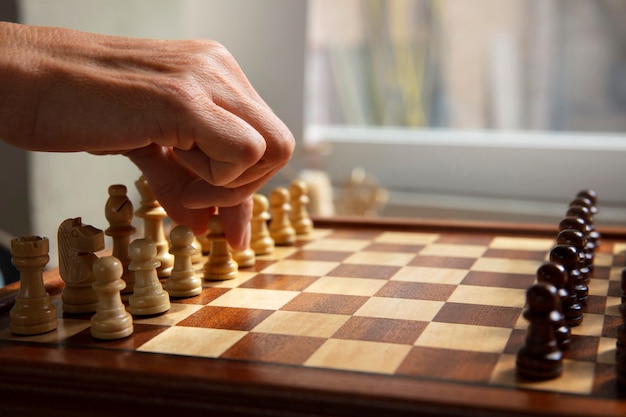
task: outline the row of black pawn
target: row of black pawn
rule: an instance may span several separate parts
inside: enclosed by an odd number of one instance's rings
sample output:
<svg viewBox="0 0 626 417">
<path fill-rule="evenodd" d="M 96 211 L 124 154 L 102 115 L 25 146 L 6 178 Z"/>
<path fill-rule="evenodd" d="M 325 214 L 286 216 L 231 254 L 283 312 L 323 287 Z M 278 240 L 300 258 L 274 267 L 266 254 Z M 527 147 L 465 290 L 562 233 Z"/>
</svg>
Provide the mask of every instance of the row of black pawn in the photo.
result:
<svg viewBox="0 0 626 417">
<path fill-rule="evenodd" d="M 588 283 L 593 276 L 595 250 L 600 243 L 600 235 L 595 229 L 593 220 L 598 211 L 596 193 L 591 190 L 583 190 L 570 202 L 566 215 L 559 224 L 559 230 L 554 247 L 550 250 L 549 259 L 537 269 L 537 283 L 528 289 L 524 317 L 529 323 L 524 346 L 518 351 L 516 363 L 517 375 L 524 379 L 541 380 L 559 377 L 563 370 L 563 352 L 570 348 L 572 327 L 579 326 L 583 320 L 583 313 L 588 300 Z"/>
</svg>

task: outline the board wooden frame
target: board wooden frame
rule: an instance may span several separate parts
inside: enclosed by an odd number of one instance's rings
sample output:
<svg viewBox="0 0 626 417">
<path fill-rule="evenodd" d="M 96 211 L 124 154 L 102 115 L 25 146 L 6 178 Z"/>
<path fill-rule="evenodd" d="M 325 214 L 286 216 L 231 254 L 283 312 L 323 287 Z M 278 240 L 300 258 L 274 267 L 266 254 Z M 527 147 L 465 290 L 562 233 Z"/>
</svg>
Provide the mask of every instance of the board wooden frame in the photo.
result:
<svg viewBox="0 0 626 417">
<path fill-rule="evenodd" d="M 521 390 L 434 380 L 226 360 L 40 344 L 0 341 L 0 414 L 15 416 L 111 416 L 166 415 L 171 413 L 178 416 L 246 416 L 261 415 L 284 416 L 393 416 L 397 415 L 442 416 L 622 416 L 626 415 L 626 398 L 602 399 L 548 392 Z M 427 221 L 396 219 L 333 218 L 329 219 L 315 219 L 316 227 L 365 228 L 392 230 L 493 233 L 506 233 L 540 236 L 556 236 L 556 227 L 548 225 Z M 5 320 L 17 294 L 19 282 L 0 289 L 0 316 Z M 49 294 L 59 294 L 63 285 L 56 269 L 45 272 L 45 284 Z M 626 240 L 626 229 L 599 229 L 604 238 Z"/>
</svg>

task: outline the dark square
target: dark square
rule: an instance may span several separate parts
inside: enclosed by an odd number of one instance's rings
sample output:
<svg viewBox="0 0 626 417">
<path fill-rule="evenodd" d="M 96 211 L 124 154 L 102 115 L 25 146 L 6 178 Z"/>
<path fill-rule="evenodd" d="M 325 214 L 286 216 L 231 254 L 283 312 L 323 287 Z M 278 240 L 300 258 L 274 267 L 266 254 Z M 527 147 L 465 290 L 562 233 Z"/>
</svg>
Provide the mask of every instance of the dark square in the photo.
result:
<svg viewBox="0 0 626 417">
<path fill-rule="evenodd" d="M 226 288 L 210 287 L 206 287 L 208 288 L 203 288 L 202 292 L 197 296 L 185 298 L 173 298 L 173 302 L 180 304 L 184 304 L 205 305 L 209 303 L 224 294 L 231 289 Z"/>
<path fill-rule="evenodd" d="M 441 322 L 486 326 L 512 328 L 517 321 L 522 311 L 521 308 L 497 306 L 485 305 L 479 305 L 456 303 L 446 303 L 439 311 L 432 321 Z"/>
<path fill-rule="evenodd" d="M 467 245 L 465 244 L 483 245 L 487 245 L 491 243 L 493 239 L 492 235 L 472 233 L 442 233 L 435 243 L 440 244 L 460 244 Z"/>
<path fill-rule="evenodd" d="M 410 266 L 415 266 L 439 268 L 447 268 L 468 269 L 475 263 L 476 259 L 474 258 L 451 257 L 439 256 L 422 256 L 420 255 L 411 260 L 408 264 Z"/>
<path fill-rule="evenodd" d="M 340 262 L 342 261 L 352 254 L 352 252 L 346 251 L 332 251 L 310 250 L 300 250 L 285 259 L 296 260 L 323 261 Z"/>
<path fill-rule="evenodd" d="M 429 323 L 426 322 L 366 317 L 355 317 L 350 318 L 333 336 L 333 338 L 383 342 L 398 344 L 413 344 Z"/>
<path fill-rule="evenodd" d="M 468 273 L 461 283 L 464 285 L 471 285 L 491 287 L 498 287 L 520 289 L 528 289 L 536 280 L 536 275 L 514 274 L 499 273 L 482 271 L 469 271 Z"/>
<path fill-rule="evenodd" d="M 584 312 L 594 314 L 604 315 L 606 308 L 606 297 L 602 296 L 593 295 L 589 295 L 587 299 L 587 303 L 584 307 Z"/>
<path fill-rule="evenodd" d="M 222 354 L 221 358 L 239 359 L 249 361 L 260 361 L 284 364 L 301 365 L 323 344 L 326 339 L 312 337 L 281 335 L 261 333 L 249 333 Z"/>
<path fill-rule="evenodd" d="M 596 360 L 600 338 L 595 336 L 587 336 L 572 334 L 571 339 L 570 348 L 564 352 L 564 359 L 567 359 L 583 361 L 590 361 L 595 362 Z M 571 330 L 575 334 L 575 328 Z"/>
<path fill-rule="evenodd" d="M 281 310 L 307 312 L 336 314 L 351 315 L 359 309 L 370 297 L 360 296 L 340 295 L 313 293 L 301 293 L 283 307 Z"/>
<path fill-rule="evenodd" d="M 387 252 L 406 253 L 411 253 L 416 254 L 425 246 L 421 245 L 401 244 L 379 243 L 374 242 L 363 249 L 365 251 Z"/>
<path fill-rule="evenodd" d="M 372 230 L 362 229 L 337 229 L 332 232 L 326 239 L 348 239 L 369 240 L 373 240 L 384 232 L 380 230 Z"/>
<path fill-rule="evenodd" d="M 618 316 L 613 316 L 605 315 L 604 318 L 603 327 L 601 336 L 611 338 L 617 338 L 618 332 L 619 327 L 623 325 L 623 319 Z"/>
<path fill-rule="evenodd" d="M 374 296 L 381 297 L 401 298 L 440 301 L 446 301 L 457 287 L 457 285 L 426 283 L 395 281 L 388 281 Z"/>
<path fill-rule="evenodd" d="M 483 257 L 496 258 L 516 259 L 523 260 L 528 260 L 545 261 L 547 253 L 543 251 L 529 251 L 523 250 L 501 249 L 488 249 L 483 255 Z"/>
<path fill-rule="evenodd" d="M 389 279 L 398 272 L 401 268 L 396 266 L 370 265 L 356 264 L 342 264 L 328 273 L 329 276 L 347 277 L 354 278 Z"/>
<path fill-rule="evenodd" d="M 310 285 L 320 277 L 305 276 L 274 274 L 257 274 L 257 275 L 243 283 L 238 288 L 270 289 L 273 290 L 278 290 L 301 291 Z"/>
<path fill-rule="evenodd" d="M 475 352 L 423 347 L 413 347 L 397 370 L 396 374 L 448 380 L 472 382 L 488 382 L 500 356 L 498 353 Z"/>
<path fill-rule="evenodd" d="M 133 334 L 123 339 L 109 340 L 103 340 L 95 339 L 91 334 L 91 329 L 88 328 L 66 339 L 63 343 L 68 346 L 95 347 L 122 350 L 134 351 L 142 345 L 170 327 L 165 325 L 157 325 L 141 324 L 133 323 Z"/>
<path fill-rule="evenodd" d="M 249 309 L 228 307 L 206 306 L 178 323 L 178 326 L 225 329 L 232 330 L 240 330 L 249 331 L 255 327 L 269 316 L 273 311 L 269 310 Z"/>
</svg>

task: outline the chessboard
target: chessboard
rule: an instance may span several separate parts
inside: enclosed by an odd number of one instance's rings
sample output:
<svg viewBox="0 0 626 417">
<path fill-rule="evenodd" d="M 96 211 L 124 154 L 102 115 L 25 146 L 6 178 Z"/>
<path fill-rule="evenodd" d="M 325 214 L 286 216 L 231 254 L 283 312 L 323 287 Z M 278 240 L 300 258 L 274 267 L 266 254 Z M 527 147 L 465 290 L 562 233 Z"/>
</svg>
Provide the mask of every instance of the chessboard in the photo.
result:
<svg viewBox="0 0 626 417">
<path fill-rule="evenodd" d="M 11 333 L 9 313 L 18 291 L 19 283 L 0 289 L 0 383 L 3 407 L 23 416 L 38 408 L 48 415 L 135 415 L 149 412 L 214 415 L 445 415 L 488 416 L 505 415 L 620 416 L 626 414 L 626 396 L 616 385 L 615 356 L 618 329 L 623 322 L 619 309 L 622 294 L 621 275 L 626 262 L 626 234 L 623 230 L 602 229 L 602 243 L 596 248 L 594 268 L 582 325 L 572 328 L 571 345 L 564 355 L 562 376 L 544 381 L 521 380 L 516 373 L 516 355 L 523 345 L 528 325 L 523 316 L 527 289 L 536 282 L 536 270 L 545 261 L 558 233 L 556 225 L 524 225 L 372 219 L 314 219 L 314 230 L 286 246 L 277 246 L 271 254 L 258 256 L 253 266 L 240 269 L 234 280 L 203 281 L 201 294 L 186 298 L 171 298 L 171 308 L 163 314 L 133 318 L 134 334 L 118 340 L 98 340 L 90 334 L 90 315 L 64 313 L 61 298 L 64 285 L 57 270 L 45 271 L 45 288 L 57 310 L 58 328 L 39 335 L 21 336 Z M 200 277 L 206 257 L 194 264 Z"/>
</svg>

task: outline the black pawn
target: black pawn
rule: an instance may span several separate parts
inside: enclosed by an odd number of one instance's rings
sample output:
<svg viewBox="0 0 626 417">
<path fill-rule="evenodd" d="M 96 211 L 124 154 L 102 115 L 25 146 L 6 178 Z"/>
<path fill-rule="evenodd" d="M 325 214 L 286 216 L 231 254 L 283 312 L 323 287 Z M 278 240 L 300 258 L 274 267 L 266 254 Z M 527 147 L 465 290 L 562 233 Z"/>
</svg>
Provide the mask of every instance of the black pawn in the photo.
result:
<svg viewBox="0 0 626 417">
<path fill-rule="evenodd" d="M 567 272 L 567 282 L 565 288 L 568 294 L 566 298 L 562 300 L 562 307 L 566 322 L 569 327 L 574 327 L 580 325 L 583 320 L 583 309 L 577 298 L 575 290 L 575 286 L 579 273 L 576 266 L 579 261 L 579 257 L 578 252 L 574 246 L 568 245 L 556 245 L 550 252 L 550 261 L 562 265 Z"/>
<path fill-rule="evenodd" d="M 562 245 L 570 245 L 575 247 L 579 253 L 578 261 L 575 267 L 579 272 L 575 275 L 576 282 L 574 284 L 574 289 L 579 302 L 584 306 L 587 302 L 589 293 L 588 286 L 590 280 L 589 276 L 590 272 L 586 262 L 586 258 L 584 250 L 586 242 L 585 235 L 578 230 L 572 229 L 564 229 L 557 235 L 557 244 Z"/>
<path fill-rule="evenodd" d="M 537 271 L 537 281 L 543 283 L 551 285 L 555 287 L 557 291 L 558 300 L 554 315 L 555 327 L 555 335 L 559 349 L 563 351 L 569 349 L 571 342 L 571 332 L 569 327 L 566 323 L 561 304 L 568 296 L 567 290 L 564 288 L 567 282 L 567 273 L 564 267 L 559 264 L 551 262 L 546 262 L 539 267 Z"/>
<path fill-rule="evenodd" d="M 621 302 L 624 303 L 626 302 L 626 268 L 623 268 L 621 272 Z"/>
<path fill-rule="evenodd" d="M 616 379 L 618 386 L 622 389 L 626 389 L 626 303 L 622 302 L 619 309 L 622 317 L 622 324 L 618 328 L 616 346 Z"/>
<path fill-rule="evenodd" d="M 523 316 L 530 322 L 524 346 L 518 351 L 516 361 L 516 369 L 519 376 L 526 379 L 539 380 L 552 379 L 558 377 L 562 374 L 563 366 L 562 353 L 558 347 L 554 331 L 554 324 L 553 316 L 558 300 L 557 290 L 554 286 L 544 283 L 539 283 L 530 287 L 527 292 L 527 306 Z"/>
</svg>

